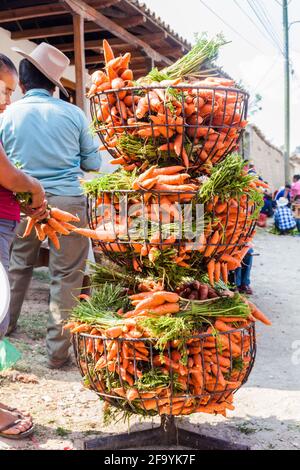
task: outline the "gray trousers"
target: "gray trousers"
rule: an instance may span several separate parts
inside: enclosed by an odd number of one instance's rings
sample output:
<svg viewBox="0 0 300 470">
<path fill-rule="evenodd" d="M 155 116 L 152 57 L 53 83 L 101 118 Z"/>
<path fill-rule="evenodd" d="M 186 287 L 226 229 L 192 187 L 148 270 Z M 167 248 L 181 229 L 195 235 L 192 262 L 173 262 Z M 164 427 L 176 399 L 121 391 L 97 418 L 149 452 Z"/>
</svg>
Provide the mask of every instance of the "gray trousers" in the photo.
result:
<svg viewBox="0 0 300 470">
<path fill-rule="evenodd" d="M 4 219 L 0 219 L 0 261 L 7 272 L 9 267 L 9 253 L 11 244 L 13 240 L 16 226 L 16 222 Z M 8 311 L 5 317 L 0 324 L 0 340 L 4 336 L 7 331 L 9 323 L 9 313 Z M 0 286 L 0 296 L 1 292 L 2 286 Z"/>
<path fill-rule="evenodd" d="M 73 233 L 67 236 L 60 236 L 60 250 L 56 250 L 50 240 L 49 268 L 50 280 L 50 299 L 46 341 L 46 346 L 49 359 L 55 362 L 64 361 L 68 356 L 68 350 L 70 346 L 70 333 L 62 329 L 64 322 L 68 317 L 76 302 L 75 297 L 80 294 L 89 245 L 88 239 Z M 20 315 L 23 302 L 32 277 L 33 268 L 36 263 L 41 243 L 37 238 L 34 232 L 26 239 L 19 238 L 24 232 L 26 221 L 19 224 L 12 248 L 9 273 L 11 288 L 10 321 L 10 330 L 14 329 Z M 50 205 L 72 213 L 78 215 L 81 221 L 78 225 L 82 227 L 86 226 L 86 200 L 84 196 L 75 197 L 65 196 L 58 196 L 47 194 L 47 199 Z"/>
</svg>

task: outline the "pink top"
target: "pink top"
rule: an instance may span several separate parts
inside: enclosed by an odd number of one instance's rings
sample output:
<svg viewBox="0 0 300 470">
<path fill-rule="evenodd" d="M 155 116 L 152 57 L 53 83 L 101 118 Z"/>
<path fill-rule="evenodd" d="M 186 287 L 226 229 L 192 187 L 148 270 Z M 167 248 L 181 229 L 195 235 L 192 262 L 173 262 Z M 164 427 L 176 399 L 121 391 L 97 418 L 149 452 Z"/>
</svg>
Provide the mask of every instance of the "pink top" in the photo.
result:
<svg viewBox="0 0 300 470">
<path fill-rule="evenodd" d="M 15 198 L 12 192 L 0 186 L 0 219 L 3 219 L 15 221 L 20 221 L 20 207 Z"/>
<path fill-rule="evenodd" d="M 298 194 L 300 197 L 300 180 L 292 184 L 290 194 L 290 195 L 293 200 Z"/>
</svg>

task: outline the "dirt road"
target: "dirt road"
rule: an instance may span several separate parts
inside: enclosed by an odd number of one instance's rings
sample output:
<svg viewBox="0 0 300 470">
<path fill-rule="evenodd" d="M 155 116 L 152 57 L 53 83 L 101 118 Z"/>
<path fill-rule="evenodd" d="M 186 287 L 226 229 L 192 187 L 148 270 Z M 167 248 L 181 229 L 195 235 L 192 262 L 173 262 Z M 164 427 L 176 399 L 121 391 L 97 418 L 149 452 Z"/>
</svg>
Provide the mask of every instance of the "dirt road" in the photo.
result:
<svg viewBox="0 0 300 470">
<path fill-rule="evenodd" d="M 253 449 L 300 449 L 300 309 L 299 305 L 300 257 L 300 238 L 275 236 L 261 230 L 256 237 L 255 252 L 261 255 L 254 258 L 253 278 L 252 286 L 255 292 L 253 299 L 273 322 L 272 328 L 258 325 L 257 332 L 258 347 L 256 362 L 247 384 L 236 394 L 235 402 L 236 409 L 228 414 L 228 418 L 197 414 L 182 420 L 182 425 L 190 429 L 197 430 L 207 434 L 249 445 Z M 62 371 L 49 371 L 45 365 L 46 361 L 44 339 L 47 316 L 47 304 L 48 294 L 47 279 L 35 279 L 33 283 L 24 307 L 18 331 L 10 341 L 24 354 L 22 360 L 11 370 L 0 375 L 0 400 L 10 405 L 29 410 L 34 417 L 36 428 L 35 437 L 22 441 L 10 441 L 6 439 L 0 439 L 0 449 L 80 449 L 84 439 L 101 433 L 127 431 L 127 424 L 120 423 L 104 428 L 102 421 L 102 405 L 94 393 L 82 387 L 79 374 L 75 366 L 70 369 Z M 143 422 L 132 420 L 132 429 L 142 429 L 151 425 L 151 421 Z M 23 383 L 24 380 L 36 379 L 29 375 L 33 373 L 39 383 Z M 39 277 L 45 276 L 39 273 Z"/>
</svg>

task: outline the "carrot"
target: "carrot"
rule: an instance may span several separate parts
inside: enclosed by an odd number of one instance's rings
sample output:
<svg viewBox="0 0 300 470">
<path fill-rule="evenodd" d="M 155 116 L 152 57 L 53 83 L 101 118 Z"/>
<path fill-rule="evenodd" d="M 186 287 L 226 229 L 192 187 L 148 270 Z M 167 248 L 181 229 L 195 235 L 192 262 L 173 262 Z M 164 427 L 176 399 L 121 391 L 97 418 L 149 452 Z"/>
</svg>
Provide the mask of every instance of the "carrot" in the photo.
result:
<svg viewBox="0 0 300 470">
<path fill-rule="evenodd" d="M 73 221 L 76 222 L 80 222 L 80 221 L 79 217 L 75 216 L 74 215 L 69 213 L 70 212 L 63 211 L 57 208 L 51 208 L 50 213 L 51 216 L 60 221 L 69 222 Z"/>
<path fill-rule="evenodd" d="M 129 80 L 133 80 L 133 73 L 131 69 L 125 69 L 125 71 L 121 74 L 121 78 L 125 81 Z"/>
<path fill-rule="evenodd" d="M 70 233 L 61 223 L 54 218 L 52 217 L 50 217 L 47 222 L 55 231 L 61 234 L 65 235 L 69 235 Z"/>
<path fill-rule="evenodd" d="M 156 168 L 153 170 L 153 174 L 156 176 L 165 175 L 172 175 L 176 174 L 185 169 L 185 167 L 177 165 L 175 165 L 173 166 L 164 167 L 160 168 Z"/>
<path fill-rule="evenodd" d="M 164 291 L 158 291 L 153 294 L 153 299 L 156 299 L 160 298 L 164 300 L 164 302 L 174 303 L 178 302 L 180 297 L 179 296 L 177 293 L 168 292 Z"/>
<path fill-rule="evenodd" d="M 177 175 L 159 175 L 157 178 L 157 182 L 160 184 L 165 184 L 178 185 L 185 184 L 186 178 L 187 180 L 190 176 L 187 174 L 181 174 Z"/>
<path fill-rule="evenodd" d="M 265 315 L 257 306 L 247 299 L 245 299 L 249 306 L 250 306 L 251 312 L 254 318 L 269 326 L 273 325 L 272 324 L 271 322 Z"/>
<path fill-rule="evenodd" d="M 119 337 L 122 333 L 123 331 L 122 327 L 116 326 L 117 327 L 112 327 L 106 330 L 105 331 L 106 336 L 110 336 L 108 337 L 113 338 Z"/>
<path fill-rule="evenodd" d="M 170 313 L 175 313 L 179 312 L 180 308 L 179 304 L 174 302 L 172 303 L 167 303 L 151 309 L 150 312 L 155 314 L 162 315 Z"/>
<path fill-rule="evenodd" d="M 106 66 L 113 58 L 114 60 L 114 55 L 113 51 L 111 47 L 106 39 L 104 39 L 103 42 L 103 50 L 105 62 Z"/>
<path fill-rule="evenodd" d="M 133 388 L 129 388 L 131 389 L 128 389 L 126 393 L 126 397 L 128 401 L 132 401 L 137 398 L 139 397 L 139 393 L 137 389 Z"/>
<path fill-rule="evenodd" d="M 204 253 L 204 257 L 209 257 L 214 251 L 219 240 L 219 232 L 216 230 L 213 234 L 208 242 L 208 245 Z"/>
<path fill-rule="evenodd" d="M 221 263 L 221 269 L 223 282 L 226 284 L 228 284 L 228 274 L 227 263 Z"/>
<path fill-rule="evenodd" d="M 30 217 L 28 217 L 27 220 L 27 225 L 23 235 L 22 238 L 24 238 L 30 235 L 35 224 L 36 223 L 34 219 Z"/>
<path fill-rule="evenodd" d="M 248 321 L 247 319 L 238 317 L 218 317 L 218 321 L 219 320 L 225 323 L 227 322 L 230 323 L 236 322 L 247 323 Z"/>
<path fill-rule="evenodd" d="M 232 269 L 234 269 L 240 266 L 240 262 L 237 260 L 232 256 L 225 253 L 221 256 L 220 260 L 226 262 L 231 264 L 229 265 L 233 265 L 236 266 Z"/>
<path fill-rule="evenodd" d="M 77 228 L 76 226 L 67 222 L 60 222 L 61 225 L 65 228 L 70 231 L 72 231 Z"/>
<path fill-rule="evenodd" d="M 213 258 L 207 265 L 208 273 L 210 283 L 214 288 L 215 271 L 215 261 Z"/>
<path fill-rule="evenodd" d="M 47 224 L 42 224 L 42 228 L 45 234 L 52 242 L 55 248 L 58 250 L 60 249 L 60 243 L 55 231 L 52 227 Z"/>
<path fill-rule="evenodd" d="M 98 239 L 98 238 L 97 234 L 95 230 L 80 228 L 75 228 L 74 231 L 76 233 L 83 236 L 94 239 Z"/>
<path fill-rule="evenodd" d="M 215 265 L 214 278 L 215 276 L 215 282 L 219 282 L 220 278 L 221 268 L 221 264 L 220 262 L 216 262 Z"/>
<path fill-rule="evenodd" d="M 147 298 L 140 301 L 137 305 L 135 309 L 135 311 L 136 313 L 140 311 L 142 311 L 146 309 L 152 310 L 152 308 L 157 307 L 165 302 L 164 299 L 165 298 L 159 298 L 159 297 L 155 299 L 152 295 L 150 298 Z"/>
<path fill-rule="evenodd" d="M 117 89 L 124 88 L 125 86 L 124 80 L 121 78 L 119 77 L 112 80 L 111 84 L 111 88 L 113 89 Z"/>
<path fill-rule="evenodd" d="M 153 295 L 153 292 L 140 292 L 142 293 L 134 294 L 129 296 L 130 300 L 134 300 L 133 301 L 137 300 L 141 300 L 145 298 L 149 297 Z"/>
<path fill-rule="evenodd" d="M 36 233 L 38 238 L 41 241 L 45 241 L 43 240 L 47 237 L 46 236 L 42 228 L 41 224 L 37 223 L 35 226 Z"/>
</svg>

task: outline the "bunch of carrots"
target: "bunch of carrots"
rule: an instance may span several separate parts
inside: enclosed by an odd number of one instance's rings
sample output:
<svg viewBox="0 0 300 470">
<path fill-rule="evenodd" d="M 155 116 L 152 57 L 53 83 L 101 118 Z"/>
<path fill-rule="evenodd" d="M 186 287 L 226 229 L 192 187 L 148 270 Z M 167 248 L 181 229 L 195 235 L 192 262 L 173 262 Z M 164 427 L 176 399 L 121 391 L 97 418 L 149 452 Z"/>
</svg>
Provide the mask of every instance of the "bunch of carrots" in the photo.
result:
<svg viewBox="0 0 300 470">
<path fill-rule="evenodd" d="M 124 149 L 124 135 L 132 139 L 142 148 L 150 140 L 156 149 L 156 158 L 170 156 L 187 168 L 192 167 L 196 169 L 215 164 L 235 149 L 240 135 L 247 123 L 243 118 L 242 91 L 232 89 L 234 82 L 225 78 L 211 77 L 198 81 L 180 78 L 157 81 L 147 81 L 147 87 L 138 92 L 133 80 L 133 72 L 129 67 L 131 55 L 127 53 L 116 58 L 108 42 L 104 39 L 103 44 L 105 63 L 105 70 L 93 72 L 92 83 L 88 96 L 95 102 L 97 129 L 106 147 L 115 151 L 118 156 L 111 163 L 123 165 L 127 171 L 142 167 L 145 162 L 140 153 Z"/>
<path fill-rule="evenodd" d="M 84 235 L 86 229 L 80 229 L 69 222 L 80 222 L 79 217 L 70 213 L 57 208 L 49 207 L 47 216 L 44 220 L 40 221 L 30 217 L 27 218 L 28 220 L 26 228 L 23 235 L 23 238 L 28 237 L 34 228 L 37 237 L 40 241 L 44 241 L 48 237 L 51 241 L 56 249 L 59 250 L 60 246 L 59 236 L 64 235 L 68 235 L 72 232 L 80 234 L 82 230 Z"/>
<path fill-rule="evenodd" d="M 124 406 L 134 405 L 137 410 L 153 412 L 159 414 L 188 414 L 196 412 L 217 413 L 225 415 L 227 409 L 233 409 L 233 392 L 241 386 L 246 376 L 251 358 L 251 341 L 247 328 L 254 320 L 260 320 L 269 325 L 269 320 L 249 301 L 250 312 L 248 317 L 232 316 L 219 316 L 202 331 L 203 339 L 195 338 L 170 340 L 162 349 L 157 346 L 150 331 L 140 321 L 145 318 L 169 317 L 178 313 L 180 309 L 178 293 L 163 291 L 153 292 L 142 292 L 129 296 L 134 310 L 125 313 L 121 312 L 122 320 L 115 326 L 104 327 L 71 320 L 66 326 L 74 335 L 79 334 L 81 349 L 87 351 L 80 359 L 82 370 L 94 377 L 98 392 L 122 397 Z M 156 386 L 144 391 L 139 386 L 150 371 L 170 379 L 168 384 Z M 89 337 L 80 336 L 80 333 L 87 333 Z M 194 335 L 200 333 L 195 331 Z"/>
</svg>

